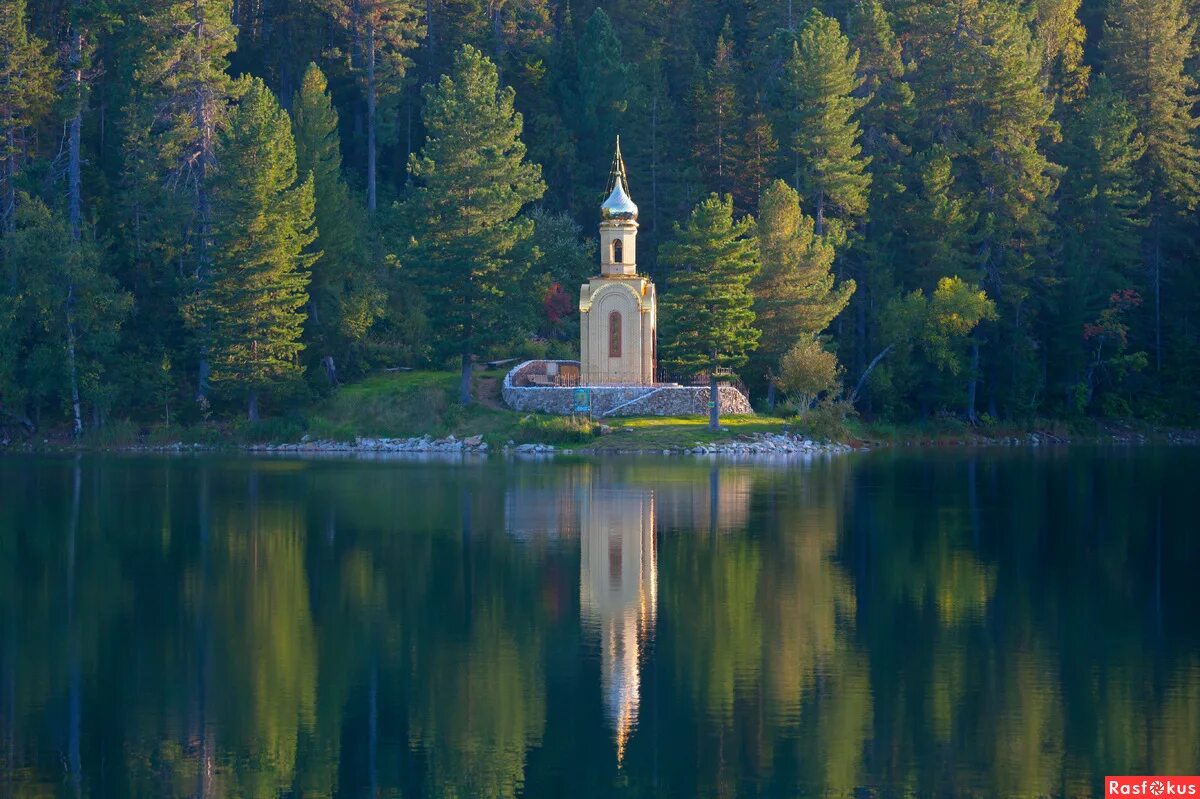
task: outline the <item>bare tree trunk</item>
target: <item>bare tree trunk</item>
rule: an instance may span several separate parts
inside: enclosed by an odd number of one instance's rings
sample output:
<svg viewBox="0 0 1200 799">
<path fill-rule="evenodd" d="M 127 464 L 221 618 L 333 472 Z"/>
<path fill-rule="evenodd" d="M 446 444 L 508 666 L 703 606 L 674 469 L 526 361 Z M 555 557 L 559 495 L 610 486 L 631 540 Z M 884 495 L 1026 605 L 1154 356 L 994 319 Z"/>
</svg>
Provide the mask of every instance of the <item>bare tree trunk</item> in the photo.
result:
<svg viewBox="0 0 1200 799">
<path fill-rule="evenodd" d="M 894 350 L 895 344 L 888 346 L 873 359 L 861 376 L 854 389 L 849 396 L 849 400 L 852 404 L 856 402 L 858 396 L 871 373 L 884 358 Z"/>
<path fill-rule="evenodd" d="M 82 427 L 81 404 L 78 383 L 76 353 L 76 329 L 73 312 L 74 300 L 74 285 L 69 283 L 65 309 L 65 316 L 67 339 L 67 355 L 73 422 L 72 434 L 77 439 L 82 433 Z"/>
<path fill-rule="evenodd" d="M 7 235 L 15 231 L 15 180 L 17 172 L 16 161 L 16 136 L 11 111 L 5 115 L 7 154 L 5 160 L 4 179 L 5 183 L 3 205 L 0 209 L 0 218 L 3 230 Z"/>
<path fill-rule="evenodd" d="M 710 372 L 709 380 L 710 394 L 709 421 L 709 430 L 715 432 L 720 430 L 720 402 L 718 381 L 715 369 Z"/>
<path fill-rule="evenodd" d="M 198 288 L 202 291 L 209 275 L 209 265 L 211 206 L 207 179 L 208 169 L 213 157 L 213 124 L 207 106 L 208 97 L 201 86 L 196 86 L 193 107 L 193 116 L 199 138 L 200 152 L 197 161 L 196 197 L 197 232 L 196 241 L 197 251 L 196 276 Z M 210 370 L 207 348 L 202 342 L 197 372 L 197 400 L 207 399 L 208 381 Z M 199 61 L 203 56 L 203 45 L 206 34 L 203 11 L 198 0 L 193 0 L 193 20 L 195 24 L 196 57 Z"/>
<path fill-rule="evenodd" d="M 248 401 L 248 418 L 250 422 L 255 422 L 259 421 L 259 394 L 257 389 L 253 389 L 249 392 Z"/>
<path fill-rule="evenodd" d="M 768 410 L 773 412 L 775 409 L 777 398 L 777 389 L 776 380 L 768 378 L 767 399 Z"/>
<path fill-rule="evenodd" d="M 377 134 L 377 105 L 376 62 L 374 24 L 368 21 L 367 26 L 367 105 L 368 148 L 367 157 L 367 207 L 369 213 L 374 214 L 377 208 L 376 172 L 377 168 L 376 140 Z"/>
<path fill-rule="evenodd" d="M 81 127 L 84 105 L 82 34 L 77 26 L 71 31 L 69 76 L 74 93 L 73 113 L 69 123 L 68 170 L 68 212 L 71 234 L 77 245 L 81 242 L 82 231 L 81 190 Z M 67 356 L 73 420 L 73 437 L 78 438 L 83 431 L 77 367 L 76 348 L 76 328 L 74 318 L 74 282 L 69 279 L 64 310 L 67 339 Z M 78 0 L 73 5 L 78 9 Z"/>
<path fill-rule="evenodd" d="M 1161 222 L 1157 218 L 1154 224 L 1155 229 L 1154 252 L 1152 279 L 1154 293 L 1155 311 L 1155 364 L 1156 372 L 1161 372 L 1162 366 L 1161 295 L 1162 247 L 1162 237 Z"/>
<path fill-rule="evenodd" d="M 978 417 L 976 411 L 977 388 L 979 379 L 980 345 L 976 340 L 972 345 L 971 373 L 968 382 L 968 398 L 966 408 L 966 417 L 968 422 L 973 425 L 978 422 Z"/>
<path fill-rule="evenodd" d="M 464 353 L 461 360 L 460 387 L 459 395 L 461 404 L 466 405 L 471 402 L 472 358 L 471 354 Z"/>
</svg>

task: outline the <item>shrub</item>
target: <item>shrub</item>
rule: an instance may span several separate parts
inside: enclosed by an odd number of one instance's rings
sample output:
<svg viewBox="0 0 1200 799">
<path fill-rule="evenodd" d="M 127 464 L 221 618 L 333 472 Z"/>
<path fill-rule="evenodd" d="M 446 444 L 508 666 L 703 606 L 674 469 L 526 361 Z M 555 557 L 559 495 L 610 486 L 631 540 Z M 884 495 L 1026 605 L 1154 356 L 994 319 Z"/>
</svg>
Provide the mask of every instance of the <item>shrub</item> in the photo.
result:
<svg viewBox="0 0 1200 799">
<path fill-rule="evenodd" d="M 784 356 L 781 362 L 777 384 L 802 415 L 823 395 L 832 395 L 840 388 L 842 369 L 833 353 L 825 350 L 818 338 L 810 334 L 802 337 Z"/>
</svg>

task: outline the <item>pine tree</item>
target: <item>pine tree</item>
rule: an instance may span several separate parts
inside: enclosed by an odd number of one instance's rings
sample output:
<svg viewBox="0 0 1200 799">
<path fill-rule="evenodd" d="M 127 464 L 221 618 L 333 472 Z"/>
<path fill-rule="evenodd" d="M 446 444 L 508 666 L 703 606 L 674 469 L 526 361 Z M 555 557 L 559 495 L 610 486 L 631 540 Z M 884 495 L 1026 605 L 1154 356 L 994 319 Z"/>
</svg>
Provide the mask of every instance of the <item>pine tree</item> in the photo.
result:
<svg viewBox="0 0 1200 799">
<path fill-rule="evenodd" d="M 336 24 L 342 28 L 351 40 L 351 66 L 360 76 L 366 104 L 366 180 L 368 213 L 374 214 L 377 208 L 378 105 L 381 97 L 399 91 L 409 65 L 408 51 L 414 47 L 424 32 L 420 11 L 415 0 L 321 0 Z"/>
<path fill-rule="evenodd" d="M 694 153 L 704 175 L 706 186 L 720 195 L 731 192 L 740 163 L 739 141 L 742 124 L 742 109 L 737 87 L 740 70 L 735 58 L 729 18 L 717 39 L 715 54 L 704 80 L 697 88 L 695 94 L 695 116 Z"/>
<path fill-rule="evenodd" d="M 1103 46 L 1107 57 L 1106 72 L 1131 104 L 1147 146 L 1140 171 L 1150 193 L 1149 268 L 1154 304 L 1154 353 L 1156 369 L 1161 370 L 1163 360 L 1162 313 L 1165 263 L 1164 241 L 1176 215 L 1181 210 L 1193 211 L 1200 202 L 1200 149 L 1195 138 L 1200 121 L 1195 115 L 1198 84 L 1186 65 L 1193 52 L 1196 28 L 1183 0 L 1114 0 L 1104 30 Z"/>
<path fill-rule="evenodd" d="M 216 166 L 216 141 L 227 120 L 229 103 L 237 91 L 227 72 L 228 58 L 235 46 L 235 31 L 231 18 L 231 0 L 165 0 L 152 8 L 145 18 L 145 50 L 135 75 L 138 85 L 129 110 L 127 159 L 136 171 L 129 191 L 141 193 L 139 211 L 149 217 L 155 229 L 154 246 L 175 273 L 184 319 L 194 329 L 200 324 L 196 303 L 203 294 L 212 268 L 212 174 Z M 205 398 L 210 365 L 202 346 L 197 354 L 197 398 Z"/>
<path fill-rule="evenodd" d="M 522 116 L 513 109 L 514 93 L 511 88 L 500 89 L 496 67 L 476 49 L 466 44 L 455 57 L 453 72 L 423 90 L 425 105 L 422 118 L 428 137 L 421 151 L 410 158 L 410 170 L 418 184 L 405 209 L 417 239 L 413 255 L 432 313 L 436 314 L 443 352 L 461 357 L 460 400 L 465 404 L 471 400 L 471 372 L 473 357 L 488 346 L 513 340 L 526 320 L 521 300 L 528 297 L 524 280 L 529 265 L 510 257 L 515 246 L 532 233 L 532 222 L 517 215 L 524 206 L 540 198 L 545 189 L 538 166 L 525 161 L 526 149 L 521 140 Z"/>
<path fill-rule="evenodd" d="M 854 219 L 866 214 L 871 177 L 865 170 L 870 160 L 862 155 L 859 124 L 856 116 L 865 104 L 864 99 L 853 96 L 863 81 L 855 74 L 860 56 L 853 52 L 837 21 L 813 9 L 797 34 L 779 86 L 780 130 L 792 163 L 794 186 L 815 215 L 817 235 L 826 235 L 827 224 L 836 219 L 839 227 L 851 225 Z"/>
<path fill-rule="evenodd" d="M 27 146 L 26 134 L 42 113 L 48 109 L 53 93 L 52 63 L 46 52 L 46 43 L 30 34 L 27 28 L 25 0 L 0 0 L 0 232 L 9 233 L 16 227 L 17 179 Z"/>
<path fill-rule="evenodd" d="M 227 130 L 219 137 L 218 170 L 214 180 L 214 263 L 212 279 L 204 294 L 206 345 L 212 357 L 212 383 L 228 395 L 245 396 L 250 421 L 258 420 L 260 395 L 298 378 L 303 371 L 300 361 L 309 269 L 317 257 L 308 250 L 315 239 L 313 174 L 301 179 L 297 176 L 295 144 L 289 118 L 265 84 L 257 78 L 247 82 Z"/>
<path fill-rule="evenodd" d="M 821 334 L 836 316 L 844 310 L 855 290 L 855 282 L 847 281 L 836 285 L 833 273 L 834 249 L 829 242 L 815 235 L 815 221 L 801 210 L 799 194 L 782 180 L 770 184 L 760 199 L 757 229 L 761 269 L 751 284 L 754 297 L 754 308 L 761 339 L 753 358 L 756 373 L 768 381 L 769 402 L 774 403 L 774 382 L 770 377 L 778 372 L 780 360 L 802 337 Z"/>
<path fill-rule="evenodd" d="M 382 314 L 385 297 L 374 276 L 368 269 L 357 224 L 360 211 L 352 202 L 342 174 L 338 116 L 329 93 L 325 76 L 315 64 L 310 65 L 292 105 L 297 167 L 299 175 L 313 174 L 315 217 L 318 235 L 315 247 L 323 255 L 313 267 L 309 293 L 308 323 L 305 329 L 307 348 L 322 365 L 331 383 L 337 384 L 337 361 L 346 357 L 348 348 L 365 337 L 375 320 Z"/>
<path fill-rule="evenodd" d="M 732 198 L 712 195 L 694 208 L 685 226 L 675 226 L 673 239 L 663 245 L 660 260 L 672 269 L 670 287 L 663 297 L 660 360 L 671 369 L 683 372 L 708 371 L 710 388 L 710 429 L 719 430 L 718 370 L 741 368 L 758 343 L 761 334 L 755 327 L 754 299 L 749 286 L 760 268 L 754 220 L 748 217 L 734 222 Z"/>
</svg>

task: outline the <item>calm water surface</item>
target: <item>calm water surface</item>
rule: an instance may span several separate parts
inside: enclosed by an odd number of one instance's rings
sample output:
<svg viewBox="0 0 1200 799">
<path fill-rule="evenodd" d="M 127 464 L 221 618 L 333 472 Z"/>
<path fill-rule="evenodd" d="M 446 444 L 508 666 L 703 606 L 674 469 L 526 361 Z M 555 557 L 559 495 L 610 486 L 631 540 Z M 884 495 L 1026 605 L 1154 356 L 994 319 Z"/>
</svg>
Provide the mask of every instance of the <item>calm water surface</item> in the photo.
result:
<svg viewBox="0 0 1200 799">
<path fill-rule="evenodd" d="M 1073 449 L 982 453 L 877 453 L 840 459 L 743 465 L 676 459 L 487 462 L 0 457 L 0 796 L 962 796 L 1095 796 L 1104 774 L 1200 773 L 1200 451 Z"/>
</svg>

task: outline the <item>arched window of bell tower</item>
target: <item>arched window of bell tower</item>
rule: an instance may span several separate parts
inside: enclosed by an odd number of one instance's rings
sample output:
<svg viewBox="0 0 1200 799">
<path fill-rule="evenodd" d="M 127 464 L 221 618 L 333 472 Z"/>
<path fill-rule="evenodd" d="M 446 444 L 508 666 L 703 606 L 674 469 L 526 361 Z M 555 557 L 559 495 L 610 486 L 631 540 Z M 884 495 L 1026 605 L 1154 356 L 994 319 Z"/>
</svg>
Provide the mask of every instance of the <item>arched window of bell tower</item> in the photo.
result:
<svg viewBox="0 0 1200 799">
<path fill-rule="evenodd" d="M 623 244 L 621 240 L 617 239 L 612 241 L 612 262 L 618 264 L 623 263 Z"/>
</svg>

